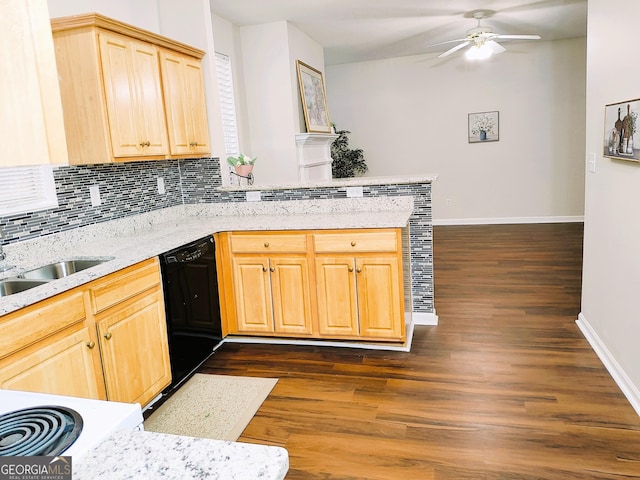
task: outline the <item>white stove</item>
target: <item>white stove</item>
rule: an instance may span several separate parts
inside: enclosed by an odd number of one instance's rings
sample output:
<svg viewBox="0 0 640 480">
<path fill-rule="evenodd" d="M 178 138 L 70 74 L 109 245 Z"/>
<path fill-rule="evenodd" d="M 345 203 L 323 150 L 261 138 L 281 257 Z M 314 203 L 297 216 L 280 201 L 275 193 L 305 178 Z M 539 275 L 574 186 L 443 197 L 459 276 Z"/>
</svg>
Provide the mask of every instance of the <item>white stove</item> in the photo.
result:
<svg viewBox="0 0 640 480">
<path fill-rule="evenodd" d="M 69 408 L 78 413 L 82 419 L 82 430 L 79 435 L 67 449 L 59 455 L 79 457 L 97 445 L 114 431 L 126 429 L 143 429 L 143 418 L 140 404 L 133 404 L 96 400 L 65 396 L 0 389 L 0 416 L 14 411 L 43 406 L 56 406 Z"/>
</svg>

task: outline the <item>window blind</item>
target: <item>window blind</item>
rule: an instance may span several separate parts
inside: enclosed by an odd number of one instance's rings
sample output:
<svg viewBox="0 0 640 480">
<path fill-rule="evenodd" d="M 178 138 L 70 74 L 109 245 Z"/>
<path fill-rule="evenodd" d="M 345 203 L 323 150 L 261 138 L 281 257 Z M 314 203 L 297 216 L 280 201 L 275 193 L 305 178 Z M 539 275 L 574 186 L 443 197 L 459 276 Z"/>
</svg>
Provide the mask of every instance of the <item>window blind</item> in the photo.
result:
<svg viewBox="0 0 640 480">
<path fill-rule="evenodd" d="M 216 52 L 217 77 L 219 89 L 219 93 L 221 108 L 225 151 L 228 156 L 236 156 L 240 153 L 239 148 L 238 132 L 237 123 L 231 63 L 229 56 Z"/>
<path fill-rule="evenodd" d="M 5 216 L 47 209 L 56 208 L 58 204 L 53 173 L 53 167 L 48 165 L 40 166 L 0 168 L 0 216 Z"/>
</svg>

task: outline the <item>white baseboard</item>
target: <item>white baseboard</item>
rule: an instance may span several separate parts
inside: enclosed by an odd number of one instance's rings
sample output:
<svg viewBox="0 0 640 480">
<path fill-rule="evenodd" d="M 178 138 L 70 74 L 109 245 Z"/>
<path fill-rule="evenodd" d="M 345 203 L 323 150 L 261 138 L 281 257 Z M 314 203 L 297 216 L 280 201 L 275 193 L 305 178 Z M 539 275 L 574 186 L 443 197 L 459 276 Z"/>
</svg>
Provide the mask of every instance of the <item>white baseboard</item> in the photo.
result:
<svg viewBox="0 0 640 480">
<path fill-rule="evenodd" d="M 582 313 L 580 313 L 576 322 L 579 328 L 611 376 L 619 387 L 638 415 L 640 416 L 640 391 L 634 384 L 616 360 Z"/>
<path fill-rule="evenodd" d="M 545 223 L 579 223 L 584 222 L 584 216 L 551 216 L 547 217 L 509 217 L 487 218 L 473 218 L 451 219 L 433 219 L 433 225 L 465 225 L 488 224 L 522 224 Z"/>
<path fill-rule="evenodd" d="M 412 316 L 414 325 L 438 325 L 438 317 L 435 312 L 432 313 L 413 312 Z"/>
<path fill-rule="evenodd" d="M 341 341 L 272 337 L 232 336 L 225 337 L 221 343 L 250 343 L 273 344 L 301 345 L 312 346 L 325 346 L 379 350 L 410 352 L 414 331 L 416 325 L 438 325 L 438 317 L 435 313 L 417 313 L 405 312 L 406 341 L 402 344 L 398 343 L 375 342 Z"/>
</svg>

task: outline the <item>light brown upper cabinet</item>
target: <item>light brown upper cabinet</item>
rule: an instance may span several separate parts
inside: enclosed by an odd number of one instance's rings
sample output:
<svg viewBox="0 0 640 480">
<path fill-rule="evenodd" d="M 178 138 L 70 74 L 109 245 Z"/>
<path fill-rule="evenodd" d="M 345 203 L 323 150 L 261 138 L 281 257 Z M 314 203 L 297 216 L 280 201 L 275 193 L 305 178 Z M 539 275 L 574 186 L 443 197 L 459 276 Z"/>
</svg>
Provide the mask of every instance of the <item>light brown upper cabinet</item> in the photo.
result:
<svg viewBox="0 0 640 480">
<path fill-rule="evenodd" d="M 49 26 L 49 16 L 46 0 L 7 0 L 2 2 L 2 11 L 0 15 L 0 30 L 2 34 L 0 45 L 0 62 L 2 69 L 0 76 L 0 127 L 3 149 L 0 167 L 20 166 L 44 164 L 68 164 L 68 157 L 62 118 L 63 114 L 51 32 Z"/>
<path fill-rule="evenodd" d="M 97 14 L 88 14 L 51 20 L 63 107 L 70 164 L 86 164 L 177 158 L 210 153 L 203 84 L 200 60 L 204 55 L 203 51 L 161 36 Z M 164 67 L 164 59 L 175 57 L 181 59 L 181 69 L 197 64 L 197 71 L 190 68 L 175 79 L 175 72 Z M 173 140 L 186 143 L 187 149 L 176 149 Z M 186 113 L 182 115 L 174 113 L 177 105 Z M 161 68 L 160 51 L 163 59 Z M 163 78 L 163 71 L 169 76 Z"/>
<path fill-rule="evenodd" d="M 163 87 L 167 117 L 170 153 L 179 156 L 194 154 L 204 154 L 210 152 L 208 128 L 201 61 L 193 57 L 162 49 L 160 53 L 161 68 L 163 81 Z"/>
<path fill-rule="evenodd" d="M 118 158 L 129 157 L 164 155 L 168 152 L 165 120 L 160 77 L 157 61 L 157 50 L 155 46 L 118 35 L 99 31 L 100 54 L 107 113 L 109 121 L 113 156 Z"/>
</svg>

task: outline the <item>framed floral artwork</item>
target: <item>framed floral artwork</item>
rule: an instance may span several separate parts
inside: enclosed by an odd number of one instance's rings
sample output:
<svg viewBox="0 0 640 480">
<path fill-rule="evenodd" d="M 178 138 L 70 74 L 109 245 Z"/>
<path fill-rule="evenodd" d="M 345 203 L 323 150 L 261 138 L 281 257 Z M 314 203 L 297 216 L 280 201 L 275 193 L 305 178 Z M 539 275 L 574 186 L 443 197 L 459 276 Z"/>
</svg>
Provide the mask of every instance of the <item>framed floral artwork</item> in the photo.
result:
<svg viewBox="0 0 640 480">
<path fill-rule="evenodd" d="M 307 132 L 312 133 L 331 133 L 331 126 L 328 113 L 326 98 L 325 87 L 322 73 L 297 59 L 297 68 L 300 91 Z"/>
<path fill-rule="evenodd" d="M 468 113 L 468 139 L 469 143 L 478 143 L 495 141 L 499 140 L 499 111 L 490 111 L 488 112 Z"/>
<path fill-rule="evenodd" d="M 640 134 L 636 135 L 636 122 L 640 108 L 640 99 L 635 99 L 622 102 L 611 104 L 605 106 L 605 117 L 604 136 L 603 155 L 606 157 L 631 161 L 639 162 L 640 144 Z"/>
</svg>

